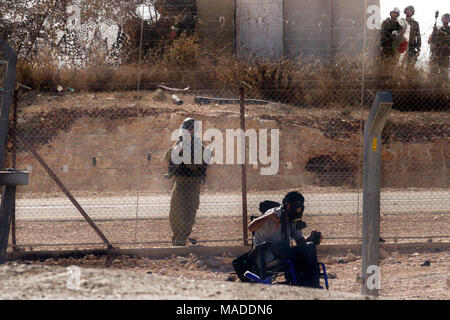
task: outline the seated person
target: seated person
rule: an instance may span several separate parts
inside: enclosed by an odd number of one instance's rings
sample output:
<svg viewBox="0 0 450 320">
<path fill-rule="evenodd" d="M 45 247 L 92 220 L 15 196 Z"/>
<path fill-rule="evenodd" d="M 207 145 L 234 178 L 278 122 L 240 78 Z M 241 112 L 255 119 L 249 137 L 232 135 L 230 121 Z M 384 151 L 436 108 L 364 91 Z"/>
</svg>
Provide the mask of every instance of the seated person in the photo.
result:
<svg viewBox="0 0 450 320">
<path fill-rule="evenodd" d="M 250 232 L 254 232 L 254 246 L 266 242 L 272 245 L 266 250 L 270 250 L 276 259 L 282 260 L 289 259 L 293 262 L 297 277 L 300 280 L 299 285 L 308 287 L 319 288 L 319 278 L 320 274 L 317 257 L 316 247 L 321 241 L 321 233 L 316 230 L 312 231 L 309 237 L 305 239 L 302 235 L 301 227 L 297 227 L 297 223 L 301 221 L 304 209 L 304 198 L 299 192 L 294 191 L 287 193 L 284 198 L 281 206 L 267 210 L 264 214 L 250 223 L 248 228 Z M 292 247 L 290 245 L 291 238 L 295 240 L 297 245 Z"/>
</svg>

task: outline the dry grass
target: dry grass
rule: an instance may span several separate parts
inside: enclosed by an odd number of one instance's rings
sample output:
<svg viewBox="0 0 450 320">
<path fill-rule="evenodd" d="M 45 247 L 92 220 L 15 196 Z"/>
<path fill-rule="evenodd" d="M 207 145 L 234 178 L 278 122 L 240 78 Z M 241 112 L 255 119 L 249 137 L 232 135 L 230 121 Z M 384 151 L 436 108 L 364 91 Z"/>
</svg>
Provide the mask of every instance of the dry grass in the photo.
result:
<svg viewBox="0 0 450 320">
<path fill-rule="evenodd" d="M 43 53 L 37 60 L 32 62 L 20 61 L 18 67 L 18 81 L 40 91 L 55 91 L 58 85 L 78 91 L 121 91 L 136 90 L 139 81 L 140 89 L 155 89 L 159 83 L 182 87 L 189 86 L 194 90 L 219 90 L 236 94 L 240 85 L 245 84 L 247 96 L 297 105 L 305 107 L 319 107 L 334 104 L 348 107 L 353 105 L 370 104 L 374 96 L 366 94 L 361 102 L 362 61 L 365 60 L 365 89 L 374 92 L 381 89 L 393 92 L 397 110 L 448 110 L 449 100 L 449 90 L 446 82 L 417 69 L 403 70 L 366 57 L 350 60 L 344 57 L 338 58 L 333 62 L 300 58 L 275 61 L 259 59 L 238 60 L 233 56 L 200 43 L 196 34 L 189 36 L 183 34 L 168 47 L 158 53 L 147 55 L 141 64 L 136 62 L 114 65 L 109 62 L 105 54 L 97 53 L 84 68 L 74 68 L 66 65 L 60 68 L 56 64 L 57 58 L 50 52 Z"/>
</svg>

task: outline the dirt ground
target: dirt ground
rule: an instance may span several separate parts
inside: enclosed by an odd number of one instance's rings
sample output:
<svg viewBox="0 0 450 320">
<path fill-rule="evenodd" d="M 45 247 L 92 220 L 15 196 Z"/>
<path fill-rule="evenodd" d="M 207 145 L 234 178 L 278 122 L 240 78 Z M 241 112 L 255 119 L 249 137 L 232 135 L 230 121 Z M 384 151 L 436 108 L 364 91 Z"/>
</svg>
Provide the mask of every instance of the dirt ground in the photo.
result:
<svg viewBox="0 0 450 320">
<path fill-rule="evenodd" d="M 80 258 L 67 258 L 8 262 L 6 266 L 0 268 L 0 286 L 7 289 L 0 291 L 0 299 L 45 299 L 49 298 L 64 299 L 80 298 L 109 299 L 244 299 L 358 299 L 361 288 L 359 277 L 361 266 L 361 258 L 352 254 L 332 256 L 319 256 L 319 260 L 326 263 L 330 286 L 329 292 L 291 288 L 284 285 L 274 286 L 258 286 L 260 290 L 254 290 L 246 284 L 241 284 L 232 270 L 231 262 L 235 257 L 229 252 L 219 256 L 199 256 L 191 253 L 187 256 L 173 256 L 157 259 L 134 256 L 121 256 L 109 261 L 106 256 L 86 255 Z M 450 251 L 445 249 L 440 252 L 415 252 L 407 254 L 396 252 L 382 252 L 381 269 L 381 282 L 380 299 L 433 299 L 446 300 L 450 299 Z M 77 291 L 65 289 L 64 267 L 73 265 L 81 267 L 81 290 Z"/>
<path fill-rule="evenodd" d="M 23 245 L 25 250 L 40 250 L 39 244 L 47 244 L 46 248 L 68 248 L 72 246 L 59 247 L 58 244 L 78 244 L 82 246 L 88 244 L 101 244 L 101 240 L 85 221 L 18 221 L 16 235 L 18 245 Z M 430 236 L 446 236 L 450 227 L 450 220 L 447 213 L 434 214 L 390 214 L 381 216 L 381 237 L 388 242 L 408 242 L 413 240 L 404 237 L 425 237 L 419 241 L 431 241 L 435 242 L 448 241 L 448 238 L 426 238 Z M 167 246 L 171 244 L 171 230 L 167 219 L 150 219 L 146 220 L 120 220 L 98 221 L 97 224 L 110 242 L 117 243 L 119 247 L 155 246 Z M 346 243 L 354 243 L 361 238 L 361 229 L 362 217 L 353 215 L 313 216 L 305 215 L 304 219 L 308 225 L 303 234 L 308 235 L 312 229 L 316 229 L 322 232 L 324 239 L 323 244 Z M 201 245 L 237 245 L 242 244 L 242 217 L 213 217 L 211 218 L 198 218 L 194 227 L 191 237 L 196 238 Z"/>
<path fill-rule="evenodd" d="M 113 299 L 121 300 L 125 299 L 180 300 L 242 300 L 307 299 L 368 299 L 361 295 L 333 292 L 295 287 L 254 285 L 206 280 L 198 280 L 183 276 L 173 277 L 127 270 L 81 268 L 81 282 L 79 288 L 68 287 L 67 282 L 68 274 L 66 268 L 54 266 L 20 265 L 13 264 L 0 267 L 0 284 L 2 288 L 0 292 L 0 299 L 77 299 Z"/>
</svg>

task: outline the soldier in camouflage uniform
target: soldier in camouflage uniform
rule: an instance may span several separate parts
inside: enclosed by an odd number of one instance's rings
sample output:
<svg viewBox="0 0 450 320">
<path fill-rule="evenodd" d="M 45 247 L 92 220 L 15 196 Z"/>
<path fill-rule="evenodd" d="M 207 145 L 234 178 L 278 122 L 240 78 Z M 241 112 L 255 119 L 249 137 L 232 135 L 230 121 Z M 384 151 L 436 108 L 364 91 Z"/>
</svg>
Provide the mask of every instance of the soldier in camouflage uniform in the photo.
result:
<svg viewBox="0 0 450 320">
<path fill-rule="evenodd" d="M 390 16 L 382 23 L 381 38 L 381 54 L 382 58 L 390 60 L 395 56 L 396 52 L 393 46 L 394 38 L 394 32 L 397 32 L 403 29 L 402 28 L 398 21 L 398 17 L 400 16 L 400 11 L 398 8 L 394 8 L 394 10 L 390 12 Z"/>
<path fill-rule="evenodd" d="M 443 26 L 439 29 L 435 26 L 432 34 L 429 41 L 431 46 L 431 65 L 433 74 L 439 75 L 443 77 L 444 79 L 448 79 L 448 75 L 450 52 L 450 28 L 449 24 L 450 20 L 450 14 L 446 13 L 442 17 Z"/>
<path fill-rule="evenodd" d="M 169 164 L 169 172 L 168 177 L 174 177 L 174 184 L 170 206 L 169 219 L 173 234 L 171 243 L 175 246 L 185 246 L 194 225 L 197 211 L 199 206 L 199 200 L 201 185 L 205 181 L 207 164 L 204 159 L 203 154 L 208 151 L 203 145 L 201 140 L 194 136 L 194 126 L 195 120 L 191 118 L 187 118 L 183 122 L 180 128 L 179 141 L 165 153 L 165 159 Z M 177 153 L 181 157 L 184 151 L 190 149 L 191 161 L 183 162 L 179 164 L 175 164 L 173 160 L 173 153 Z M 195 148 L 201 148 L 201 159 L 199 164 L 194 162 Z"/>
<path fill-rule="evenodd" d="M 415 9 L 412 5 L 405 8 L 404 12 L 406 16 L 406 20 L 410 27 L 409 49 L 407 62 L 410 67 L 414 66 L 420 53 L 421 49 L 422 42 L 419 23 L 412 17 L 415 13 Z"/>
</svg>

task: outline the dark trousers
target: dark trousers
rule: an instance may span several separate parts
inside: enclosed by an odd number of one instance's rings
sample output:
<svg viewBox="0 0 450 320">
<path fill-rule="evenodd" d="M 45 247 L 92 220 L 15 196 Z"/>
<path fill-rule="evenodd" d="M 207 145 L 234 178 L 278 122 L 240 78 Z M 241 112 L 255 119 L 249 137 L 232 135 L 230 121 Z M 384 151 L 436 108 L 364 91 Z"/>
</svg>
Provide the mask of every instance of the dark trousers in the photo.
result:
<svg viewBox="0 0 450 320">
<path fill-rule="evenodd" d="M 272 252 L 281 259 L 289 259 L 293 262 L 299 284 L 301 286 L 316 288 L 320 287 L 320 272 L 318 264 L 316 245 L 312 242 L 308 242 L 297 246 L 292 247 L 288 246 L 274 246 Z"/>
</svg>

